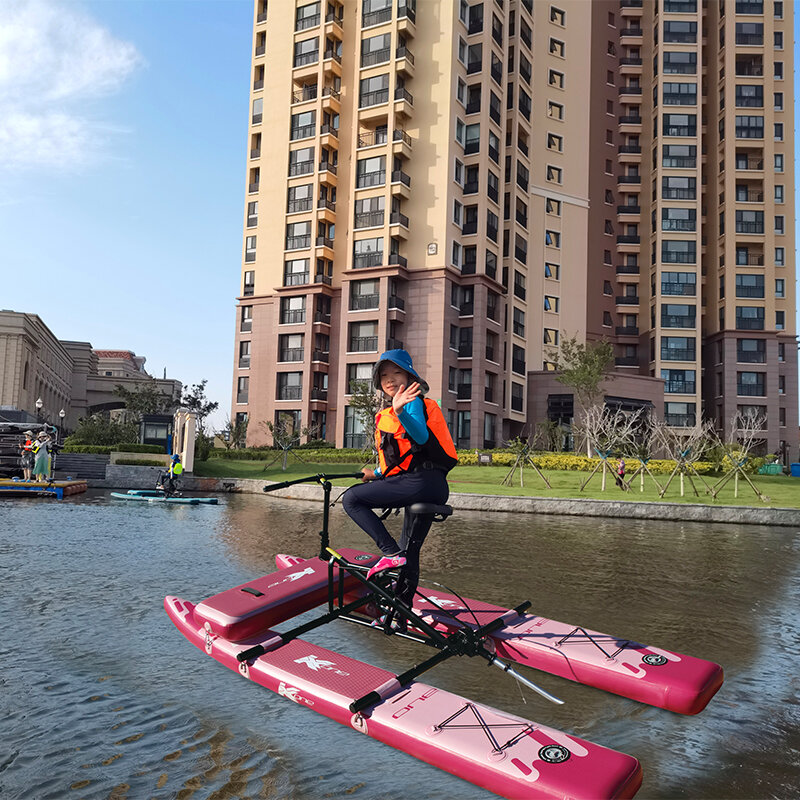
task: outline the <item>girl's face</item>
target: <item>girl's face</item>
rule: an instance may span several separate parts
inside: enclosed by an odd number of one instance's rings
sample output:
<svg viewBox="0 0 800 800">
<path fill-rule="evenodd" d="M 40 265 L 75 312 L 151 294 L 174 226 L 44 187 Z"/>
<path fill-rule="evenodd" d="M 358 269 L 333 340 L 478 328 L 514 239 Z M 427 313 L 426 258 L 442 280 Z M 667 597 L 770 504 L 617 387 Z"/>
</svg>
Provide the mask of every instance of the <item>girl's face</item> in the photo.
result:
<svg viewBox="0 0 800 800">
<path fill-rule="evenodd" d="M 382 391 L 392 399 L 402 386 L 407 387 L 410 382 L 410 377 L 407 372 L 392 362 L 387 361 L 383 363 L 379 369 L 379 378 Z"/>
</svg>

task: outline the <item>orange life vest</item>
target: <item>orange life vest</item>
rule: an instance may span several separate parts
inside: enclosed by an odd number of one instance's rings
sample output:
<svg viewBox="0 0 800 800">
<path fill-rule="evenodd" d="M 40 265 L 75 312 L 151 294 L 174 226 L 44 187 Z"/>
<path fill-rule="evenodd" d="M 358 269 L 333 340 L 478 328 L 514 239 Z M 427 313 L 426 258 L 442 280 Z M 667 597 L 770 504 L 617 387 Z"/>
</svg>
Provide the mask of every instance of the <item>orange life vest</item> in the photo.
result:
<svg viewBox="0 0 800 800">
<path fill-rule="evenodd" d="M 457 462 L 457 454 L 443 415 L 437 403 L 430 399 L 423 399 L 425 417 L 429 432 L 428 441 L 421 445 L 414 442 L 406 432 L 392 406 L 382 410 L 376 415 L 375 443 L 378 454 L 380 471 L 383 476 L 387 477 L 411 470 L 434 468 L 448 472 Z"/>
</svg>

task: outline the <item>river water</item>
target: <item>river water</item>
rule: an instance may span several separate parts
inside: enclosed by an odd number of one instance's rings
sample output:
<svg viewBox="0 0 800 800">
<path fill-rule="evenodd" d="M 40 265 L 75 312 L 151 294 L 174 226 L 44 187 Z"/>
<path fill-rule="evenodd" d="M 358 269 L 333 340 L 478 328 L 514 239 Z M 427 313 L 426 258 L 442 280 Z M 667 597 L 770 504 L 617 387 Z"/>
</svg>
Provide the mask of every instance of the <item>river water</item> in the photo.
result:
<svg viewBox="0 0 800 800">
<path fill-rule="evenodd" d="M 246 495 L 222 497 L 220 506 L 125 505 L 95 491 L 65 501 L 0 500 L 0 659 L 0 797 L 5 798 L 285 798 L 289 800 L 354 797 L 370 800 L 489 798 L 491 794 L 319 716 L 246 681 L 206 657 L 179 634 L 162 610 L 163 595 L 174 594 L 196 601 L 270 571 L 277 551 L 312 556 L 317 552 L 322 505 Z M 529 693 L 525 704 L 515 683 L 478 660 L 449 660 L 423 677 L 426 682 L 638 757 L 645 773 L 640 798 L 791 798 L 800 794 L 800 531 L 782 528 L 461 512 L 433 530 L 423 551 L 423 574 L 471 597 L 510 606 L 529 598 L 534 613 L 722 663 L 727 681 L 706 710 L 696 717 L 684 717 L 540 673 L 525 672 L 567 703 L 559 708 Z M 412 643 L 381 637 L 355 626 L 333 623 L 305 637 L 324 646 L 398 672 L 430 654 Z M 366 537 L 337 508 L 330 517 L 334 545 L 368 548 Z"/>
</svg>

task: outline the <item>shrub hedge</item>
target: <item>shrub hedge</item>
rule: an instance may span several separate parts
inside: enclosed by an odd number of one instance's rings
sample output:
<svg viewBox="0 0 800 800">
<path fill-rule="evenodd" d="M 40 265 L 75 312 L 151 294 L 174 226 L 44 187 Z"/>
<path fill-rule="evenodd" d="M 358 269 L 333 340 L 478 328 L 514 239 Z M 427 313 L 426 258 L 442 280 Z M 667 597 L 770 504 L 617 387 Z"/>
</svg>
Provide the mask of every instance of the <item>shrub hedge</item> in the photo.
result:
<svg viewBox="0 0 800 800">
<path fill-rule="evenodd" d="M 539 468 L 545 470 L 574 471 L 591 472 L 601 460 L 573 453 L 541 453 L 533 456 L 533 462 Z M 321 450 L 303 449 L 303 459 L 318 463 L 363 463 L 373 460 L 364 451 L 356 449 L 339 449 L 325 448 Z M 211 452 L 211 458 L 239 460 L 270 460 L 279 455 L 279 451 L 271 449 L 245 449 L 227 451 Z M 518 454 L 505 448 L 479 452 L 492 452 L 492 465 L 511 467 L 515 462 Z M 667 459 L 653 459 L 648 462 L 648 468 L 655 474 L 670 474 L 675 466 L 675 461 Z M 478 451 L 474 450 L 458 450 L 459 464 L 463 466 L 474 466 L 478 464 Z M 699 474 L 710 474 L 716 471 L 715 465 L 710 462 L 697 461 L 692 465 Z M 639 459 L 626 459 L 626 472 L 629 477 L 640 467 Z M 751 459 L 746 467 L 750 472 L 763 464 L 763 459 Z M 616 460 L 611 460 L 611 465 L 616 467 Z M 758 465 L 750 468 L 750 463 Z"/>
<path fill-rule="evenodd" d="M 113 452 L 138 453 L 146 453 L 163 454 L 165 450 L 164 446 L 133 443 L 124 443 L 110 446 L 94 445 L 83 445 L 77 444 L 65 445 L 62 452 L 69 453 L 78 453 L 109 454 Z"/>
<path fill-rule="evenodd" d="M 165 465 L 158 461 L 141 459 L 121 459 L 116 462 L 117 465 L 145 466 L 164 467 Z"/>
</svg>

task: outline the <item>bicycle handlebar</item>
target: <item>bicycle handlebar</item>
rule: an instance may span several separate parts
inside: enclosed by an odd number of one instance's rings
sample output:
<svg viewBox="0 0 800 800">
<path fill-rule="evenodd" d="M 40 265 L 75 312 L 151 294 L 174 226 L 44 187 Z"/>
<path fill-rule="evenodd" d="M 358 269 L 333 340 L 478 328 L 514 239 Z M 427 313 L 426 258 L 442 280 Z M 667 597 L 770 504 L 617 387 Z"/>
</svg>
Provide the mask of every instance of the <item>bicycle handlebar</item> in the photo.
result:
<svg viewBox="0 0 800 800">
<path fill-rule="evenodd" d="M 262 488 L 264 492 L 269 492 L 285 488 L 297 484 L 305 482 L 317 482 L 321 483 L 332 480 L 350 478 L 361 478 L 363 474 L 361 471 L 356 473 L 332 474 L 321 473 L 292 480 L 266 485 Z"/>
</svg>

